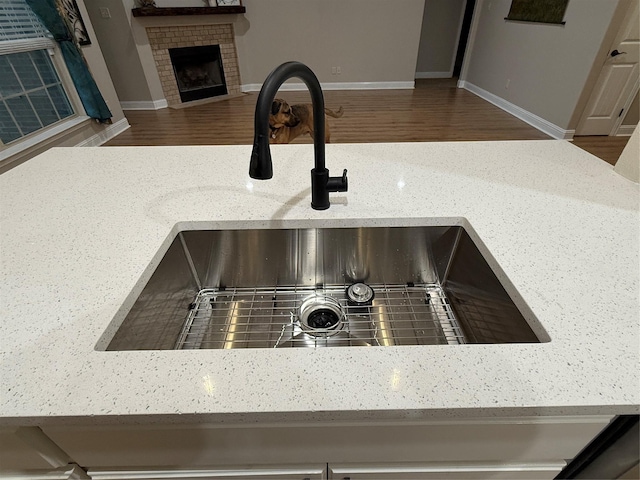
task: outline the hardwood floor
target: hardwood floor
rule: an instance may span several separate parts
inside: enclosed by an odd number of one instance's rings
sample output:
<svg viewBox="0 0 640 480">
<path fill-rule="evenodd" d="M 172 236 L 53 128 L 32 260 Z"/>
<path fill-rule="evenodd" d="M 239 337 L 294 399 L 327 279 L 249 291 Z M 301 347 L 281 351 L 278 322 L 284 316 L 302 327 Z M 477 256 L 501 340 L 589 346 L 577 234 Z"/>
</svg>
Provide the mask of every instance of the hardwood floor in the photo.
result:
<svg viewBox="0 0 640 480">
<path fill-rule="evenodd" d="M 328 108 L 336 109 L 342 105 L 345 112 L 341 119 L 329 119 L 332 143 L 419 142 L 438 141 L 523 140 L 549 139 L 549 136 L 467 91 L 456 87 L 455 79 L 417 80 L 415 90 L 374 90 L 324 91 L 325 103 Z M 257 92 L 233 98 L 179 109 L 170 108 L 154 111 L 126 111 L 131 128 L 108 142 L 105 146 L 146 145 L 223 145 L 252 143 L 254 115 Z M 627 141 L 621 137 L 588 137 L 588 141 L 575 143 L 581 147 L 614 164 Z M 281 92 L 277 95 L 291 103 L 310 103 L 308 92 Z M 312 143 L 309 135 L 296 139 L 293 143 Z M 611 138 L 617 139 L 610 143 Z"/>
<path fill-rule="evenodd" d="M 572 142 L 577 146 L 613 165 L 616 163 L 627 143 L 630 137 L 614 136 L 575 136 Z"/>
</svg>

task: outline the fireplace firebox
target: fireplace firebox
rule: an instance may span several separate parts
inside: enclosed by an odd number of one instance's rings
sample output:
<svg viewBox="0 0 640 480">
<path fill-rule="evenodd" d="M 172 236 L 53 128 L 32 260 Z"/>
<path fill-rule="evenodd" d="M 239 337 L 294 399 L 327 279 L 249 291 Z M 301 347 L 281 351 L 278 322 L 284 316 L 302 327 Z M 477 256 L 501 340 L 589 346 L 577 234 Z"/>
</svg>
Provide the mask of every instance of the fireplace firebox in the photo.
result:
<svg viewBox="0 0 640 480">
<path fill-rule="evenodd" d="M 170 48 L 169 53 L 180 96 L 182 102 L 186 102 L 228 94 L 224 73 L 221 54 L 219 45 L 210 45 L 202 46 L 175 48 Z"/>
</svg>

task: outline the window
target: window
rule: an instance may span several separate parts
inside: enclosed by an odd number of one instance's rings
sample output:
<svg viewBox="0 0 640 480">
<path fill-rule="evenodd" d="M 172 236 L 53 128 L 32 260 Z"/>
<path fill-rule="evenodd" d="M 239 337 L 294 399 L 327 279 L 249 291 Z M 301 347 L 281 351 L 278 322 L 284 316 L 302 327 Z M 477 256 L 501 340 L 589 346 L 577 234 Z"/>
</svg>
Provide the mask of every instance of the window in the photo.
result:
<svg viewBox="0 0 640 480">
<path fill-rule="evenodd" d="M 76 115 L 75 110 L 66 92 L 56 65 L 55 45 L 48 32 L 28 6 L 24 0 L 3 0 L 0 7 L 0 146 L 10 144 L 64 120 Z"/>
<path fill-rule="evenodd" d="M 7 144 L 75 114 L 65 93 L 60 80 L 46 50 L 37 50 L 28 52 L 4 55 L 0 57 L 0 139 Z"/>
</svg>

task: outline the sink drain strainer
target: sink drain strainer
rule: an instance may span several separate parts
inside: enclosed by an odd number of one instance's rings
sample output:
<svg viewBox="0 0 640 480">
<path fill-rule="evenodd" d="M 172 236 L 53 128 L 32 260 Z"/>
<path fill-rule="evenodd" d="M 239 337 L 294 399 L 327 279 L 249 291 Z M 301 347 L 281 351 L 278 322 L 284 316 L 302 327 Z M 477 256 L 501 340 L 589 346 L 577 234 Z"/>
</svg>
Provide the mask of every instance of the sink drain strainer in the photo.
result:
<svg viewBox="0 0 640 480">
<path fill-rule="evenodd" d="M 316 336 L 330 336 L 339 332 L 342 327 L 345 315 L 339 302 L 333 298 L 328 296 L 314 295 L 307 298 L 301 305 L 299 309 L 299 318 L 302 329 L 307 333 Z"/>
<path fill-rule="evenodd" d="M 351 285 L 347 288 L 346 292 L 348 304 L 351 306 L 370 306 L 375 296 L 373 289 L 368 285 L 364 283 L 359 282 Z"/>
</svg>

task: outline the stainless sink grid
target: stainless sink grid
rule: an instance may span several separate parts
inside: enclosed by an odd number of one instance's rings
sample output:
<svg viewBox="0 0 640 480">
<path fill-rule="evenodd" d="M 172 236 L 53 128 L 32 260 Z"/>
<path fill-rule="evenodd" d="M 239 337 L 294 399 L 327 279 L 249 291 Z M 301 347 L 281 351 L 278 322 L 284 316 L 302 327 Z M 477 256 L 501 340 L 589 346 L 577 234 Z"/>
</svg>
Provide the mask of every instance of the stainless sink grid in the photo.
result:
<svg viewBox="0 0 640 480">
<path fill-rule="evenodd" d="M 412 285 L 394 285 L 374 284 L 375 298 L 370 306 L 351 306 L 347 304 L 346 289 L 349 285 L 297 286 L 267 288 L 202 289 L 192 304 L 187 319 L 175 345 L 175 349 L 320 347 L 331 346 L 374 346 L 456 344 L 466 343 L 463 333 L 440 286 L 435 284 Z M 303 330 L 298 317 L 298 309 L 303 301 L 313 295 L 329 296 L 339 302 L 346 315 L 339 332 L 310 334 Z"/>
</svg>

